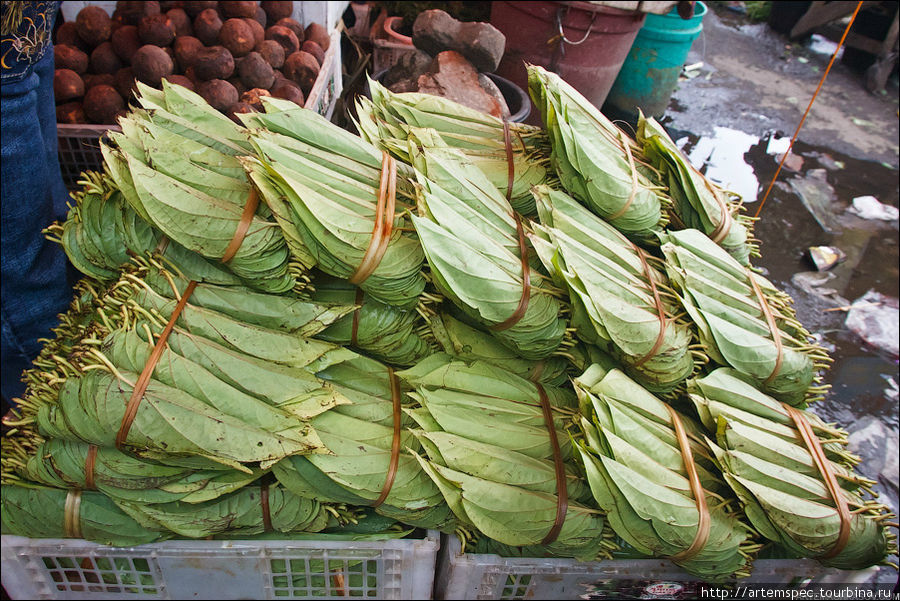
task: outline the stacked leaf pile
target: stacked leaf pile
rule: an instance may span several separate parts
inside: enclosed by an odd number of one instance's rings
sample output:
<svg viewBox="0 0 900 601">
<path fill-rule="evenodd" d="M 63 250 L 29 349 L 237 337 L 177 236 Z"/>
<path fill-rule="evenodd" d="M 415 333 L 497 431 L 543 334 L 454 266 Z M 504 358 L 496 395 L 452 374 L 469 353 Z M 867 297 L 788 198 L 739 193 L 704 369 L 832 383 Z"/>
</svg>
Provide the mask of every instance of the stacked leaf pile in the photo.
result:
<svg viewBox="0 0 900 601">
<path fill-rule="evenodd" d="M 121 120 L 123 131 L 104 144 L 105 172 L 88 174 L 67 220 L 48 230 L 85 276 L 70 309 L 25 377 L 29 388 L 3 423 L 3 532 L 38 537 L 81 537 L 118 546 L 173 538 L 280 536 L 400 537 L 422 527 L 460 535 L 470 549 L 516 556 L 557 556 L 589 561 L 616 555 L 668 558 L 706 581 L 726 581 L 747 576 L 760 549 L 853 570 L 882 562 L 896 550 L 887 510 L 870 496 L 872 483 L 856 473 L 844 431 L 817 418 L 806 406 L 825 395 L 819 381 L 829 358 L 797 320 L 789 298 L 750 266 L 757 249 L 738 205 L 685 163 L 661 126 L 643 120 L 636 141 L 622 132 L 557 76 L 533 67 L 530 90 L 545 119 L 546 129 L 509 124 L 432 96 L 390 93 L 372 82 L 373 100 L 358 103 L 359 138 L 284 100 L 271 99 L 237 126 L 188 90 L 164 82 L 162 91 L 141 87 L 137 107 Z"/>
</svg>

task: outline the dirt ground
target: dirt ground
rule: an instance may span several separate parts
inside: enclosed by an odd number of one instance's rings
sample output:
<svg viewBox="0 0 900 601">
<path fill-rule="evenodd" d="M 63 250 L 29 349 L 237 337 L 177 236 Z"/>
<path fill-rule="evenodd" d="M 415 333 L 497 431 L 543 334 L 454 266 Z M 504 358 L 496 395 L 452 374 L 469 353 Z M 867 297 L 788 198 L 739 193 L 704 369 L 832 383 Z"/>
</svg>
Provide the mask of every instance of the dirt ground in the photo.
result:
<svg viewBox="0 0 900 601">
<path fill-rule="evenodd" d="M 673 98 L 678 112 L 670 112 L 672 127 L 703 135 L 714 125 L 729 126 L 759 136 L 775 131 L 791 136 L 803 114 L 830 59 L 830 54 L 815 52 L 802 43 L 791 42 L 764 23 L 753 24 L 746 17 L 726 10 L 721 3 L 713 2 L 703 22 L 703 33 L 695 42 L 688 58 L 688 64 L 703 62 L 699 76 L 681 83 Z M 898 165 L 898 135 L 898 106 L 900 95 L 896 74 L 890 79 L 883 93 L 870 93 L 864 87 L 864 74 L 856 72 L 838 60 L 832 68 L 800 132 L 799 140 L 814 146 L 824 146 L 855 158 L 888 163 L 896 169 Z"/>
</svg>

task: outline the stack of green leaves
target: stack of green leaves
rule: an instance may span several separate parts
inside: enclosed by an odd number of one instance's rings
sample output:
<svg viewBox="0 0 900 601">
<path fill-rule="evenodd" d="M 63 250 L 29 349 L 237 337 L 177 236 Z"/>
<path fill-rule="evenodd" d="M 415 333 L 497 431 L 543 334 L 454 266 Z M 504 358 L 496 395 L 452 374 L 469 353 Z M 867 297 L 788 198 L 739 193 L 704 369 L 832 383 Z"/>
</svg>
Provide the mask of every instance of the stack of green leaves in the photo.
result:
<svg viewBox="0 0 900 601">
<path fill-rule="evenodd" d="M 411 162 L 407 147 L 392 141 L 407 141 L 411 128 L 429 128 L 435 131 L 443 145 L 458 149 L 483 172 L 489 181 L 505 196 L 509 196 L 512 207 L 522 215 L 534 214 L 534 200 L 530 193 L 531 186 L 550 183 L 555 179 L 548 168 L 549 140 L 541 128 L 510 122 L 511 146 L 513 153 L 514 175 L 512 192 L 508 195 L 509 167 L 503 121 L 445 98 L 424 93 L 393 93 L 375 81 L 369 80 L 372 99 L 361 97 L 357 100 L 357 127 L 362 137 L 374 145 L 389 151 L 406 162 Z"/>
<path fill-rule="evenodd" d="M 538 66 L 528 66 L 529 91 L 534 104 L 540 109 L 552 146 L 551 161 L 564 188 L 593 212 L 609 222 L 632 240 L 650 243 L 654 243 L 654 233 L 666 225 L 666 216 L 662 208 L 672 202 L 648 176 L 649 167 L 643 165 L 640 149 L 632 139 L 620 130 L 576 90 L 557 75 Z"/>
<path fill-rule="evenodd" d="M 420 427 L 415 433 L 424 448 L 424 456 L 416 452 L 416 458 L 438 486 L 453 512 L 464 527 L 470 527 L 502 544 L 514 546 L 541 546 L 544 553 L 593 561 L 610 550 L 601 514 L 582 503 L 589 495 L 584 482 L 571 462 L 572 447 L 565 428 L 573 413 L 575 399 L 569 390 L 549 387 L 544 389 L 554 417 L 551 425 L 545 421 L 537 385 L 495 366 L 478 362 L 466 364 L 443 354 L 435 354 L 397 375 L 417 389 L 411 395 L 421 406 L 409 411 Z M 565 464 L 565 480 L 568 502 L 558 534 L 553 540 L 545 540 L 558 518 L 559 500 L 552 442 L 548 427 L 555 428 L 561 457 Z"/>
<path fill-rule="evenodd" d="M 59 538 L 76 537 L 106 545 L 126 547 L 155 542 L 171 538 L 171 534 L 162 529 L 151 529 L 138 522 L 123 511 L 105 494 L 93 491 L 70 492 L 64 489 L 36 486 L 24 486 L 4 484 L 0 496 L 0 521 L 2 533 L 33 538 Z M 68 498 L 75 494 L 79 495 L 78 515 L 70 517 L 71 523 L 66 524 L 66 510 Z"/>
<path fill-rule="evenodd" d="M 274 112 L 248 114 L 241 116 L 251 131 L 257 160 L 245 159 L 245 167 L 277 220 L 292 252 L 301 263 L 342 279 L 350 279 L 373 297 L 386 304 L 407 308 L 414 306 L 425 285 L 421 269 L 423 255 L 419 242 L 411 232 L 403 211 L 382 217 L 393 225 L 390 235 L 385 241 L 384 253 L 371 273 L 361 281 L 353 281 L 363 266 L 372 267 L 370 247 L 378 219 L 382 219 L 378 199 L 386 190 L 381 184 L 383 156 L 374 146 L 334 125 L 314 112 L 297 107 L 293 110 L 277 110 L 281 105 L 275 104 Z M 402 208 L 413 195 L 408 173 L 396 175 L 397 204 Z"/>
<path fill-rule="evenodd" d="M 741 213 L 742 209 L 740 198 L 736 201 L 692 166 L 668 135 L 664 128 L 653 118 L 648 119 L 641 115 L 638 122 L 637 140 L 642 145 L 645 156 L 652 161 L 673 202 L 671 209 L 675 216 L 675 222 L 682 227 L 697 229 L 707 234 L 742 265 L 749 265 L 750 256 L 759 256 L 757 244 L 752 239 L 752 218 Z"/>
<path fill-rule="evenodd" d="M 695 323 L 702 343 L 708 356 L 722 366 L 730 366 L 758 383 L 762 390 L 782 401 L 795 405 L 813 400 L 826 389 L 812 384 L 820 379 L 816 371 L 829 365 L 830 359 L 824 349 L 811 342 L 811 335 L 795 317 L 791 299 L 765 278 L 745 267 L 699 230 L 687 229 L 661 235 L 669 278 L 678 290 L 683 305 Z"/>
<path fill-rule="evenodd" d="M 847 505 L 849 538 L 843 548 L 836 548 L 841 532 L 841 514 L 826 481 L 785 406 L 757 389 L 738 373 L 726 368 L 721 368 L 691 382 L 690 395 L 707 429 L 714 433 L 718 446 L 712 447 L 726 479 L 744 506 L 744 510 L 753 525 L 763 536 L 799 556 L 816 558 L 825 565 L 850 570 L 862 569 L 886 561 L 886 557 L 897 552 L 896 537 L 889 532 L 886 521 L 895 517 L 888 508 L 867 494 L 874 483 L 859 476 L 852 468 L 859 460 L 845 451 L 846 433 L 825 423 L 811 412 L 802 412 L 819 441 L 839 485 L 838 493 Z"/>
<path fill-rule="evenodd" d="M 681 317 L 681 309 L 658 260 L 645 253 L 607 223 L 591 213 L 564 192 L 541 187 L 534 189 L 541 225 L 534 225 L 535 234 L 531 239 L 542 261 L 555 278 L 568 288 L 573 304 L 573 323 L 580 338 L 607 349 L 634 378 L 649 389 L 658 392 L 671 391 L 694 371 L 694 359 L 689 347 L 692 335 L 688 322 Z"/>
<path fill-rule="evenodd" d="M 561 386 L 567 381 L 568 358 L 560 354 L 555 354 L 538 361 L 523 359 L 488 333 L 473 327 L 445 312 L 438 312 L 429 316 L 429 335 L 446 354 L 465 362 L 478 361 L 494 365 L 528 380 L 534 381 L 550 386 Z"/>
<path fill-rule="evenodd" d="M 329 366 L 317 374 L 351 400 L 351 404 L 337 406 L 312 420 L 313 426 L 330 453 L 324 454 L 290 456 L 274 465 L 273 473 L 288 490 L 303 497 L 358 506 L 373 506 L 378 514 L 412 526 L 452 531 L 455 527 L 455 519 L 443 499 L 439 490 L 419 465 L 412 453 L 422 449 L 408 429 L 414 422 L 404 414 L 394 416 L 393 394 L 399 394 L 403 407 L 411 404 L 387 366 L 366 357 L 358 357 Z M 382 503 L 376 505 L 387 485 L 393 454 L 395 419 L 399 419 L 401 428 L 395 476 Z"/>
<path fill-rule="evenodd" d="M 132 209 L 109 176 L 95 172 L 87 172 L 81 182 L 83 189 L 73 194 L 74 204 L 71 208 L 64 223 L 52 225 L 47 231 L 49 238 L 61 244 L 69 260 L 80 272 L 95 279 L 107 281 L 118 278 L 121 267 L 131 261 L 132 256 L 146 257 L 154 253 L 193 280 L 226 285 L 242 285 L 242 281 L 218 261 L 208 259 L 183 247 L 175 241 L 166 239 L 162 232 L 145 221 Z"/>
<path fill-rule="evenodd" d="M 110 134 L 111 143 L 101 143 L 106 169 L 131 207 L 141 218 L 184 247 L 212 260 L 229 259 L 225 266 L 248 285 L 261 290 L 278 293 L 289 290 L 296 284 L 289 267 L 290 253 L 278 225 L 269 219 L 269 210 L 261 203 L 252 218 L 240 245 L 231 258 L 227 255 L 253 191 L 237 155 L 248 153 L 247 134 L 212 108 L 199 96 L 179 86 L 165 83 L 162 93 L 140 85 L 138 100 L 144 108 L 133 110 L 119 121 L 123 132 Z"/>
<path fill-rule="evenodd" d="M 190 538 L 203 538 L 223 533 L 250 538 L 269 530 L 278 533 L 303 532 L 315 532 L 344 523 L 355 518 L 353 512 L 345 508 L 325 505 L 315 500 L 297 496 L 277 483 L 246 486 L 236 491 L 209 501 L 198 503 L 178 501 L 157 504 L 119 500 L 115 502 L 123 511 L 148 530 L 161 530 L 171 532 L 178 536 Z"/>
<path fill-rule="evenodd" d="M 415 141 L 420 138 L 434 138 L 430 130 L 418 130 L 410 142 L 410 153 L 420 178 L 419 215 L 412 218 L 427 259 L 435 287 L 463 313 L 485 328 L 502 343 L 524 358 L 535 360 L 546 358 L 559 348 L 566 333 L 566 324 L 561 315 L 565 306 L 555 297 L 562 292 L 550 285 L 548 279 L 524 262 L 521 253 L 528 250 L 517 232 L 517 218 L 503 196 L 463 154 L 451 148 L 421 147 Z"/>
<path fill-rule="evenodd" d="M 312 374 L 317 370 L 354 353 L 330 343 L 309 339 L 335 319 L 352 310 L 248 290 L 199 284 L 178 319 L 156 366 L 127 436 L 118 442 L 144 457 L 197 456 L 252 474 L 247 464 L 270 463 L 295 453 L 325 451 L 310 424 L 310 419 L 347 399 Z M 35 421 L 43 437 L 85 441 L 101 446 L 113 446 L 137 378 L 148 362 L 155 339 L 160 334 L 188 283 L 170 272 L 141 269 L 127 274 L 98 303 L 97 318 L 79 345 L 73 347 L 68 357 L 60 357 L 52 386 L 31 390 L 23 404 L 24 422 Z"/>
<path fill-rule="evenodd" d="M 129 501 L 139 503 L 165 503 L 179 501 L 186 503 L 198 503 L 211 500 L 250 484 L 261 476 L 262 470 L 254 469 L 248 474 L 210 462 L 207 469 L 147 461 L 110 447 L 97 448 L 95 459 L 89 463 L 90 445 L 81 441 L 52 439 L 40 443 L 29 455 L 20 457 L 18 475 L 25 480 L 56 488 L 87 490 L 94 489 L 117 501 Z"/>
<path fill-rule="evenodd" d="M 701 515 L 671 414 L 665 404 L 617 369 L 607 371 L 594 365 L 574 381 L 581 402 L 583 441 L 578 445 L 592 493 L 597 503 L 607 514 L 610 525 L 628 544 L 647 556 L 668 557 L 690 573 L 713 583 L 749 575 L 750 554 L 758 548 L 748 540 L 749 529 L 730 508 L 736 501 L 721 496 L 728 487 L 721 481 L 710 451 L 703 442 L 701 427 L 685 416 L 681 416 L 709 514 L 708 537 L 701 538 Z"/>
<path fill-rule="evenodd" d="M 422 319 L 417 311 L 398 308 L 378 301 L 351 284 L 339 280 L 316 277 L 315 290 L 310 296 L 315 302 L 354 307 L 353 312 L 337 320 L 316 336 L 322 340 L 353 347 L 368 355 L 392 365 L 407 366 L 414 364 L 432 352 L 430 345 L 419 333 L 423 326 Z"/>
</svg>

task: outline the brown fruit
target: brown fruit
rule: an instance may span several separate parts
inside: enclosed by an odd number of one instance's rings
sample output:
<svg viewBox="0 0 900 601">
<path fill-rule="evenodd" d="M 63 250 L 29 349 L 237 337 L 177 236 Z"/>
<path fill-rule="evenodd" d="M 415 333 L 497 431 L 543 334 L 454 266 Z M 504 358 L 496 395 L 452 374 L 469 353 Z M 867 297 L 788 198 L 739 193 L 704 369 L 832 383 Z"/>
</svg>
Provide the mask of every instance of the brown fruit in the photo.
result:
<svg viewBox="0 0 900 601">
<path fill-rule="evenodd" d="M 160 14 L 161 10 L 160 3 L 155 1 L 136 1 L 120 1 L 116 2 L 116 7 L 113 16 L 114 21 L 117 21 L 124 25 L 131 25 L 138 26 L 143 17 L 150 15 Z"/>
<path fill-rule="evenodd" d="M 83 97 L 85 93 L 85 85 L 81 77 L 73 70 L 65 68 L 55 70 L 53 83 L 54 99 L 57 104 L 63 103 Z"/>
<path fill-rule="evenodd" d="M 193 24 L 194 34 L 204 45 L 211 46 L 217 44 L 219 33 L 223 25 L 218 13 L 215 9 L 208 8 L 196 16 Z"/>
<path fill-rule="evenodd" d="M 219 40 L 220 44 L 230 51 L 234 57 L 238 57 L 243 56 L 250 52 L 255 46 L 255 40 L 253 31 L 244 18 L 229 18 L 223 25 L 219 34 Z"/>
<path fill-rule="evenodd" d="M 176 36 L 174 24 L 166 14 L 160 13 L 161 14 L 149 15 L 142 18 L 138 27 L 139 38 L 143 44 L 151 44 L 162 47 L 170 45 Z"/>
<path fill-rule="evenodd" d="M 114 51 L 119 58 L 126 63 L 130 63 L 134 54 L 143 44 L 141 43 L 138 31 L 138 27 L 131 25 L 123 25 L 114 32 L 111 37 L 111 41 Z"/>
<path fill-rule="evenodd" d="M 313 55 L 321 67 L 324 61 L 325 52 L 317 43 L 310 40 L 305 40 L 301 46 L 301 50 L 309 53 Z"/>
<path fill-rule="evenodd" d="M 106 73 L 113 74 L 123 66 L 121 59 L 116 55 L 111 42 L 106 41 L 96 47 L 91 53 L 89 61 L 89 70 L 93 73 Z"/>
<path fill-rule="evenodd" d="M 70 102 L 56 106 L 56 119 L 57 123 L 70 124 L 83 124 L 88 122 L 84 112 L 83 107 L 81 102 Z"/>
<path fill-rule="evenodd" d="M 312 23 L 305 29 L 305 39 L 313 41 L 319 44 L 325 52 L 328 50 L 330 45 L 330 39 L 328 31 L 321 25 L 317 23 Z"/>
<path fill-rule="evenodd" d="M 149 44 L 141 47 L 134 55 L 132 62 L 135 78 L 140 81 L 153 87 L 159 88 L 161 78 L 174 73 L 174 64 L 168 53 L 163 49 L 157 46 Z"/>
<path fill-rule="evenodd" d="M 112 86 L 106 85 L 97 85 L 86 92 L 83 103 L 86 116 L 91 123 L 104 124 L 114 124 L 116 114 L 125 109 L 125 103 L 122 97 Z"/>
<path fill-rule="evenodd" d="M 56 45 L 65 45 L 77 48 L 85 53 L 91 47 L 78 35 L 76 22 L 70 21 L 60 25 L 56 32 Z"/>
<path fill-rule="evenodd" d="M 187 36 L 193 36 L 193 29 L 192 20 L 182 8 L 172 8 L 165 13 L 172 23 L 175 29 L 176 37 Z"/>
<path fill-rule="evenodd" d="M 283 18 L 291 17 L 293 13 L 293 2 L 289 0 L 287 1 L 264 1 L 260 2 L 260 6 L 265 12 L 267 14 L 268 20 L 274 23 Z"/>
<path fill-rule="evenodd" d="M 220 1 L 219 6 L 227 18 L 254 18 L 259 4 L 255 1 Z"/>
<path fill-rule="evenodd" d="M 266 61 L 269 65 L 275 69 L 281 68 L 283 65 L 285 57 L 284 49 L 279 43 L 274 40 L 265 40 L 255 47 L 255 52 L 259 53 Z"/>
<path fill-rule="evenodd" d="M 183 75 L 174 74 L 163 77 L 163 79 L 169 82 L 169 83 L 179 85 L 193 91 L 196 89 L 192 81 L 187 77 Z"/>
<path fill-rule="evenodd" d="M 235 65 L 234 59 L 231 53 L 225 48 L 221 46 L 214 46 L 199 49 L 195 55 L 194 61 L 192 65 L 196 75 L 200 80 L 227 79 L 234 73 Z"/>
<path fill-rule="evenodd" d="M 274 23 L 274 25 L 289 28 L 297 37 L 300 44 L 305 40 L 305 32 L 303 26 L 297 21 L 289 17 L 285 17 Z"/>
<path fill-rule="evenodd" d="M 218 5 L 218 1 L 186 1 L 182 4 L 184 9 L 190 17 L 194 18 L 196 17 L 205 10 L 210 9 L 216 9 Z"/>
<path fill-rule="evenodd" d="M 90 46 L 94 47 L 109 39 L 111 35 L 112 22 L 105 10 L 97 6 L 86 6 L 79 11 L 76 19 L 77 33 L 82 40 Z"/>
<path fill-rule="evenodd" d="M 299 51 L 290 55 L 286 58 L 283 70 L 286 78 L 293 81 L 298 84 L 305 95 L 308 95 L 314 84 L 320 70 L 319 65 L 314 56 L 306 52 Z"/>
<path fill-rule="evenodd" d="M 258 23 L 265 29 L 268 23 L 267 15 L 266 14 L 262 7 L 258 7 L 255 15 L 254 20 Z"/>
<path fill-rule="evenodd" d="M 255 52 L 250 52 L 241 62 L 237 70 L 238 75 L 247 88 L 259 88 L 268 89 L 273 85 L 275 77 L 273 69 L 259 53 Z"/>
<path fill-rule="evenodd" d="M 250 28 L 253 34 L 254 42 L 254 47 L 255 47 L 265 40 L 265 30 L 264 26 L 254 19 L 243 19 L 244 21 Z"/>
<path fill-rule="evenodd" d="M 236 74 L 227 80 L 227 81 L 233 85 L 237 91 L 240 96 L 247 91 L 247 87 L 243 83 L 240 78 Z"/>
<path fill-rule="evenodd" d="M 82 79 L 83 79 L 86 91 L 98 85 L 109 85 L 115 87 L 115 75 L 108 73 L 104 73 L 100 74 L 85 74 Z"/>
<path fill-rule="evenodd" d="M 288 80 L 281 80 L 275 84 L 270 92 L 273 97 L 289 100 L 302 107 L 305 103 L 305 97 L 300 88 Z"/>
<path fill-rule="evenodd" d="M 273 40 L 279 43 L 282 47 L 286 57 L 299 50 L 300 43 L 295 33 L 287 27 L 275 25 L 267 29 L 265 33 L 265 40 Z"/>
<path fill-rule="evenodd" d="M 179 69 L 183 72 L 193 64 L 197 52 L 204 47 L 200 40 L 191 36 L 182 36 L 175 39 L 173 49 Z"/>
<path fill-rule="evenodd" d="M 86 72 L 89 62 L 89 58 L 87 54 L 75 47 L 63 44 L 54 46 L 54 55 L 55 67 L 58 69 L 71 69 L 80 75 Z"/>
<path fill-rule="evenodd" d="M 114 82 L 113 86 L 126 102 L 130 100 L 135 96 L 136 90 L 135 79 L 133 69 L 132 67 L 125 67 L 117 72 L 114 77 Z"/>
<path fill-rule="evenodd" d="M 226 81 L 221 79 L 213 79 L 202 83 L 197 88 L 197 93 L 201 95 L 209 104 L 221 112 L 225 112 L 234 104 L 239 101 L 239 94 L 233 85 Z"/>
</svg>

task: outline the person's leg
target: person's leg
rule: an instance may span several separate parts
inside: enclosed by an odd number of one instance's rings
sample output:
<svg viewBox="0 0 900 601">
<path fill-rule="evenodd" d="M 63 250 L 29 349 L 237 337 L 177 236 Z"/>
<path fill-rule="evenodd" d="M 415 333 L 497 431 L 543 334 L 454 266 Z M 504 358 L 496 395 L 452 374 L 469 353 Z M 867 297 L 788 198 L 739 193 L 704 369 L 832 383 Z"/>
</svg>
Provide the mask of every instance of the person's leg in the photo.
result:
<svg viewBox="0 0 900 601">
<path fill-rule="evenodd" d="M 53 200 L 54 220 L 64 220 L 68 211 L 69 194 L 61 175 L 58 156 L 58 146 L 57 129 L 53 83 L 55 69 L 53 47 L 47 49 L 45 56 L 34 67 L 34 72 L 39 78 L 40 82 L 36 91 L 37 95 L 38 118 L 42 136 L 49 180 L 51 184 L 51 196 Z"/>
<path fill-rule="evenodd" d="M 54 218 L 54 195 L 59 189 L 59 171 L 48 165 L 40 114 L 47 108 L 39 105 L 47 102 L 53 110 L 52 88 L 49 96 L 39 94 L 42 82 L 37 73 L 32 73 L 20 81 L 3 83 L 0 107 L 0 130 L 2 137 L 2 155 L 0 179 L 0 241 L 2 245 L 0 277 L 0 309 L 2 313 L 2 356 L 0 360 L 2 395 L 11 401 L 25 390 L 19 378 L 40 349 L 39 338 L 52 336 L 50 329 L 57 324 L 57 314 L 67 308 L 71 293 L 66 282 L 66 259 L 61 247 L 46 240 L 41 232 Z M 42 59 L 41 67 L 53 71 L 53 54 L 48 52 Z"/>
</svg>

